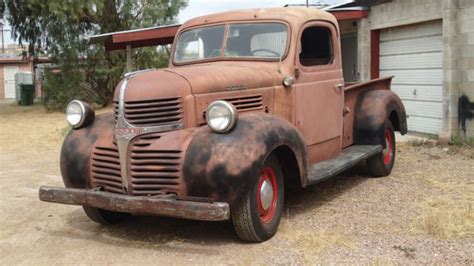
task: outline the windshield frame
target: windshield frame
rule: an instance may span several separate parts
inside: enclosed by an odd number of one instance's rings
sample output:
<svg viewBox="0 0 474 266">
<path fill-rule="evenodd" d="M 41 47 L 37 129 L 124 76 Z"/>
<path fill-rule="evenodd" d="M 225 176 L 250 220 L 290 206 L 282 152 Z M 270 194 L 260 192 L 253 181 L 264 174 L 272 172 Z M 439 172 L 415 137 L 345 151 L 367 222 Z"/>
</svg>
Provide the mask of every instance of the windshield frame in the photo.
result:
<svg viewBox="0 0 474 266">
<path fill-rule="evenodd" d="M 223 61 L 252 61 L 275 62 L 281 61 L 285 60 L 288 55 L 290 48 L 291 41 L 292 31 L 290 24 L 283 20 L 265 20 L 246 20 L 232 21 L 211 23 L 183 29 L 179 33 L 175 39 L 176 40 L 173 44 L 173 46 L 170 57 L 172 65 L 177 66 L 195 64 L 208 62 Z M 245 56 L 229 56 L 221 55 L 216 57 L 193 60 L 182 62 L 176 62 L 175 59 L 176 48 L 178 41 L 183 33 L 196 29 L 217 26 L 224 26 L 224 32 L 221 47 L 223 51 L 226 47 L 229 28 L 230 25 L 249 24 L 258 24 L 260 23 L 277 23 L 286 26 L 287 32 L 287 38 L 286 43 L 285 50 L 282 56 L 277 58 L 267 57 Z"/>
</svg>

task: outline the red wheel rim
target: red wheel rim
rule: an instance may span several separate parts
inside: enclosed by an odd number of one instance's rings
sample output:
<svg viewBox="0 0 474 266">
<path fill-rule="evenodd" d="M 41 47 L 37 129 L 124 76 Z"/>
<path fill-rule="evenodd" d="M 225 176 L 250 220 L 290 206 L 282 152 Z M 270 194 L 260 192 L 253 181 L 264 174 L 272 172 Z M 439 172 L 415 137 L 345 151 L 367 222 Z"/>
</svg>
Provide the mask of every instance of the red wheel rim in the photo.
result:
<svg viewBox="0 0 474 266">
<path fill-rule="evenodd" d="M 393 142 L 391 134 L 389 129 L 386 129 L 385 133 L 386 147 L 384 150 L 384 164 L 387 165 L 391 162 L 393 154 L 393 147 L 392 142 Z"/>
<path fill-rule="evenodd" d="M 271 222 L 276 212 L 277 203 L 278 197 L 278 188 L 276 176 L 274 170 L 270 167 L 266 167 L 261 170 L 259 180 L 258 182 L 257 199 L 258 208 L 260 219 L 263 223 L 267 223 Z M 273 192 L 270 203 L 269 203 L 267 208 L 264 208 L 264 204 L 262 202 L 262 198 L 261 193 L 263 185 L 267 186 L 270 185 Z"/>
</svg>

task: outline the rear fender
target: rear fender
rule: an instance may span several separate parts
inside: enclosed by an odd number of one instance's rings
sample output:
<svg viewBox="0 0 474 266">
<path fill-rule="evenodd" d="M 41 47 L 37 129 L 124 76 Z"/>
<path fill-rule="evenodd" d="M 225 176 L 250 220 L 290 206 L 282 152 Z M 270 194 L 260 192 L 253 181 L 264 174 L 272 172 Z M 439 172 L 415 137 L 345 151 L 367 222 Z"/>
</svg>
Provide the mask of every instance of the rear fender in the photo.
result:
<svg viewBox="0 0 474 266">
<path fill-rule="evenodd" d="M 389 90 L 372 90 L 361 94 L 357 102 L 356 107 L 354 126 L 354 144 L 381 144 L 385 147 L 385 143 L 384 126 L 387 119 L 391 121 L 395 130 L 400 132 L 403 135 L 407 133 L 407 125 L 405 108 L 400 98 L 393 92 Z"/>
<path fill-rule="evenodd" d="M 296 128 L 286 121 L 269 114 L 255 113 L 248 113 L 240 116 L 235 129 L 227 134 L 218 134 L 213 132 L 206 126 L 201 128 L 191 141 L 185 157 L 183 173 L 187 187 L 188 195 L 193 196 L 211 198 L 217 201 L 224 201 L 232 204 L 248 191 L 257 180 L 259 170 L 267 156 L 278 147 L 285 146 L 291 150 L 296 158 L 301 180 L 306 180 L 306 172 L 307 162 L 306 147 L 301 136 Z"/>
</svg>

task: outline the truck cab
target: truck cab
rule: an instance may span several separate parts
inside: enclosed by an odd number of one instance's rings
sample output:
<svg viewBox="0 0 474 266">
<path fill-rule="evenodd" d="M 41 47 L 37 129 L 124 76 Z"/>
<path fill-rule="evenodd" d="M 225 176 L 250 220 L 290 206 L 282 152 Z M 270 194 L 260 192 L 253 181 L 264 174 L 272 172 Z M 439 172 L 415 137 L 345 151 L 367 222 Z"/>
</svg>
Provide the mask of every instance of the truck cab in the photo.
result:
<svg viewBox="0 0 474 266">
<path fill-rule="evenodd" d="M 271 238 L 277 231 L 283 207 L 285 188 L 294 187 L 303 188 L 334 176 L 365 160 L 371 175 L 378 177 L 389 175 L 395 162 L 395 130 L 405 134 L 407 130 L 405 110 L 399 97 L 390 90 L 391 77 L 344 85 L 338 23 L 330 13 L 310 8 L 271 8 L 227 12 L 195 18 L 183 24 L 176 35 L 168 68 L 144 70 L 126 74 L 115 90 L 114 113 L 96 116 L 88 104 L 75 100 L 68 105 L 66 116 L 73 129 L 65 139 L 61 153 L 61 173 L 66 188 L 40 187 L 40 200 L 82 206 L 91 220 L 104 224 L 118 223 L 131 214 L 150 214 L 209 221 L 232 220 L 237 236 L 246 241 L 260 242 Z"/>
</svg>

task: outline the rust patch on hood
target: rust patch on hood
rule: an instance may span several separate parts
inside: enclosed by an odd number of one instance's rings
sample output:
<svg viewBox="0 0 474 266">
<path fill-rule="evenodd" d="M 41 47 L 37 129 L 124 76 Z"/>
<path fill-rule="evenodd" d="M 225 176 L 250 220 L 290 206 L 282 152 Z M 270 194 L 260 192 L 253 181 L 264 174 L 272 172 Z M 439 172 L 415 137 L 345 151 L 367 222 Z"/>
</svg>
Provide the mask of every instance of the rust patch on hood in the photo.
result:
<svg viewBox="0 0 474 266">
<path fill-rule="evenodd" d="M 199 94 L 235 90 L 262 88 L 273 86 L 275 82 L 275 80 L 267 71 L 260 69 L 250 67 L 234 65 L 218 64 L 214 64 L 205 65 L 201 64 L 193 66 L 186 66 L 167 69 L 165 71 L 179 75 L 188 81 L 191 85 L 193 94 Z"/>
<path fill-rule="evenodd" d="M 176 97 L 183 97 L 192 93 L 187 81 L 179 75 L 169 71 L 163 70 L 152 70 L 145 72 L 136 74 L 130 78 L 125 93 L 125 101 L 146 101 L 152 99 L 156 99 Z M 114 97 L 114 101 L 118 101 L 119 91 L 122 81 L 116 88 Z"/>
</svg>

